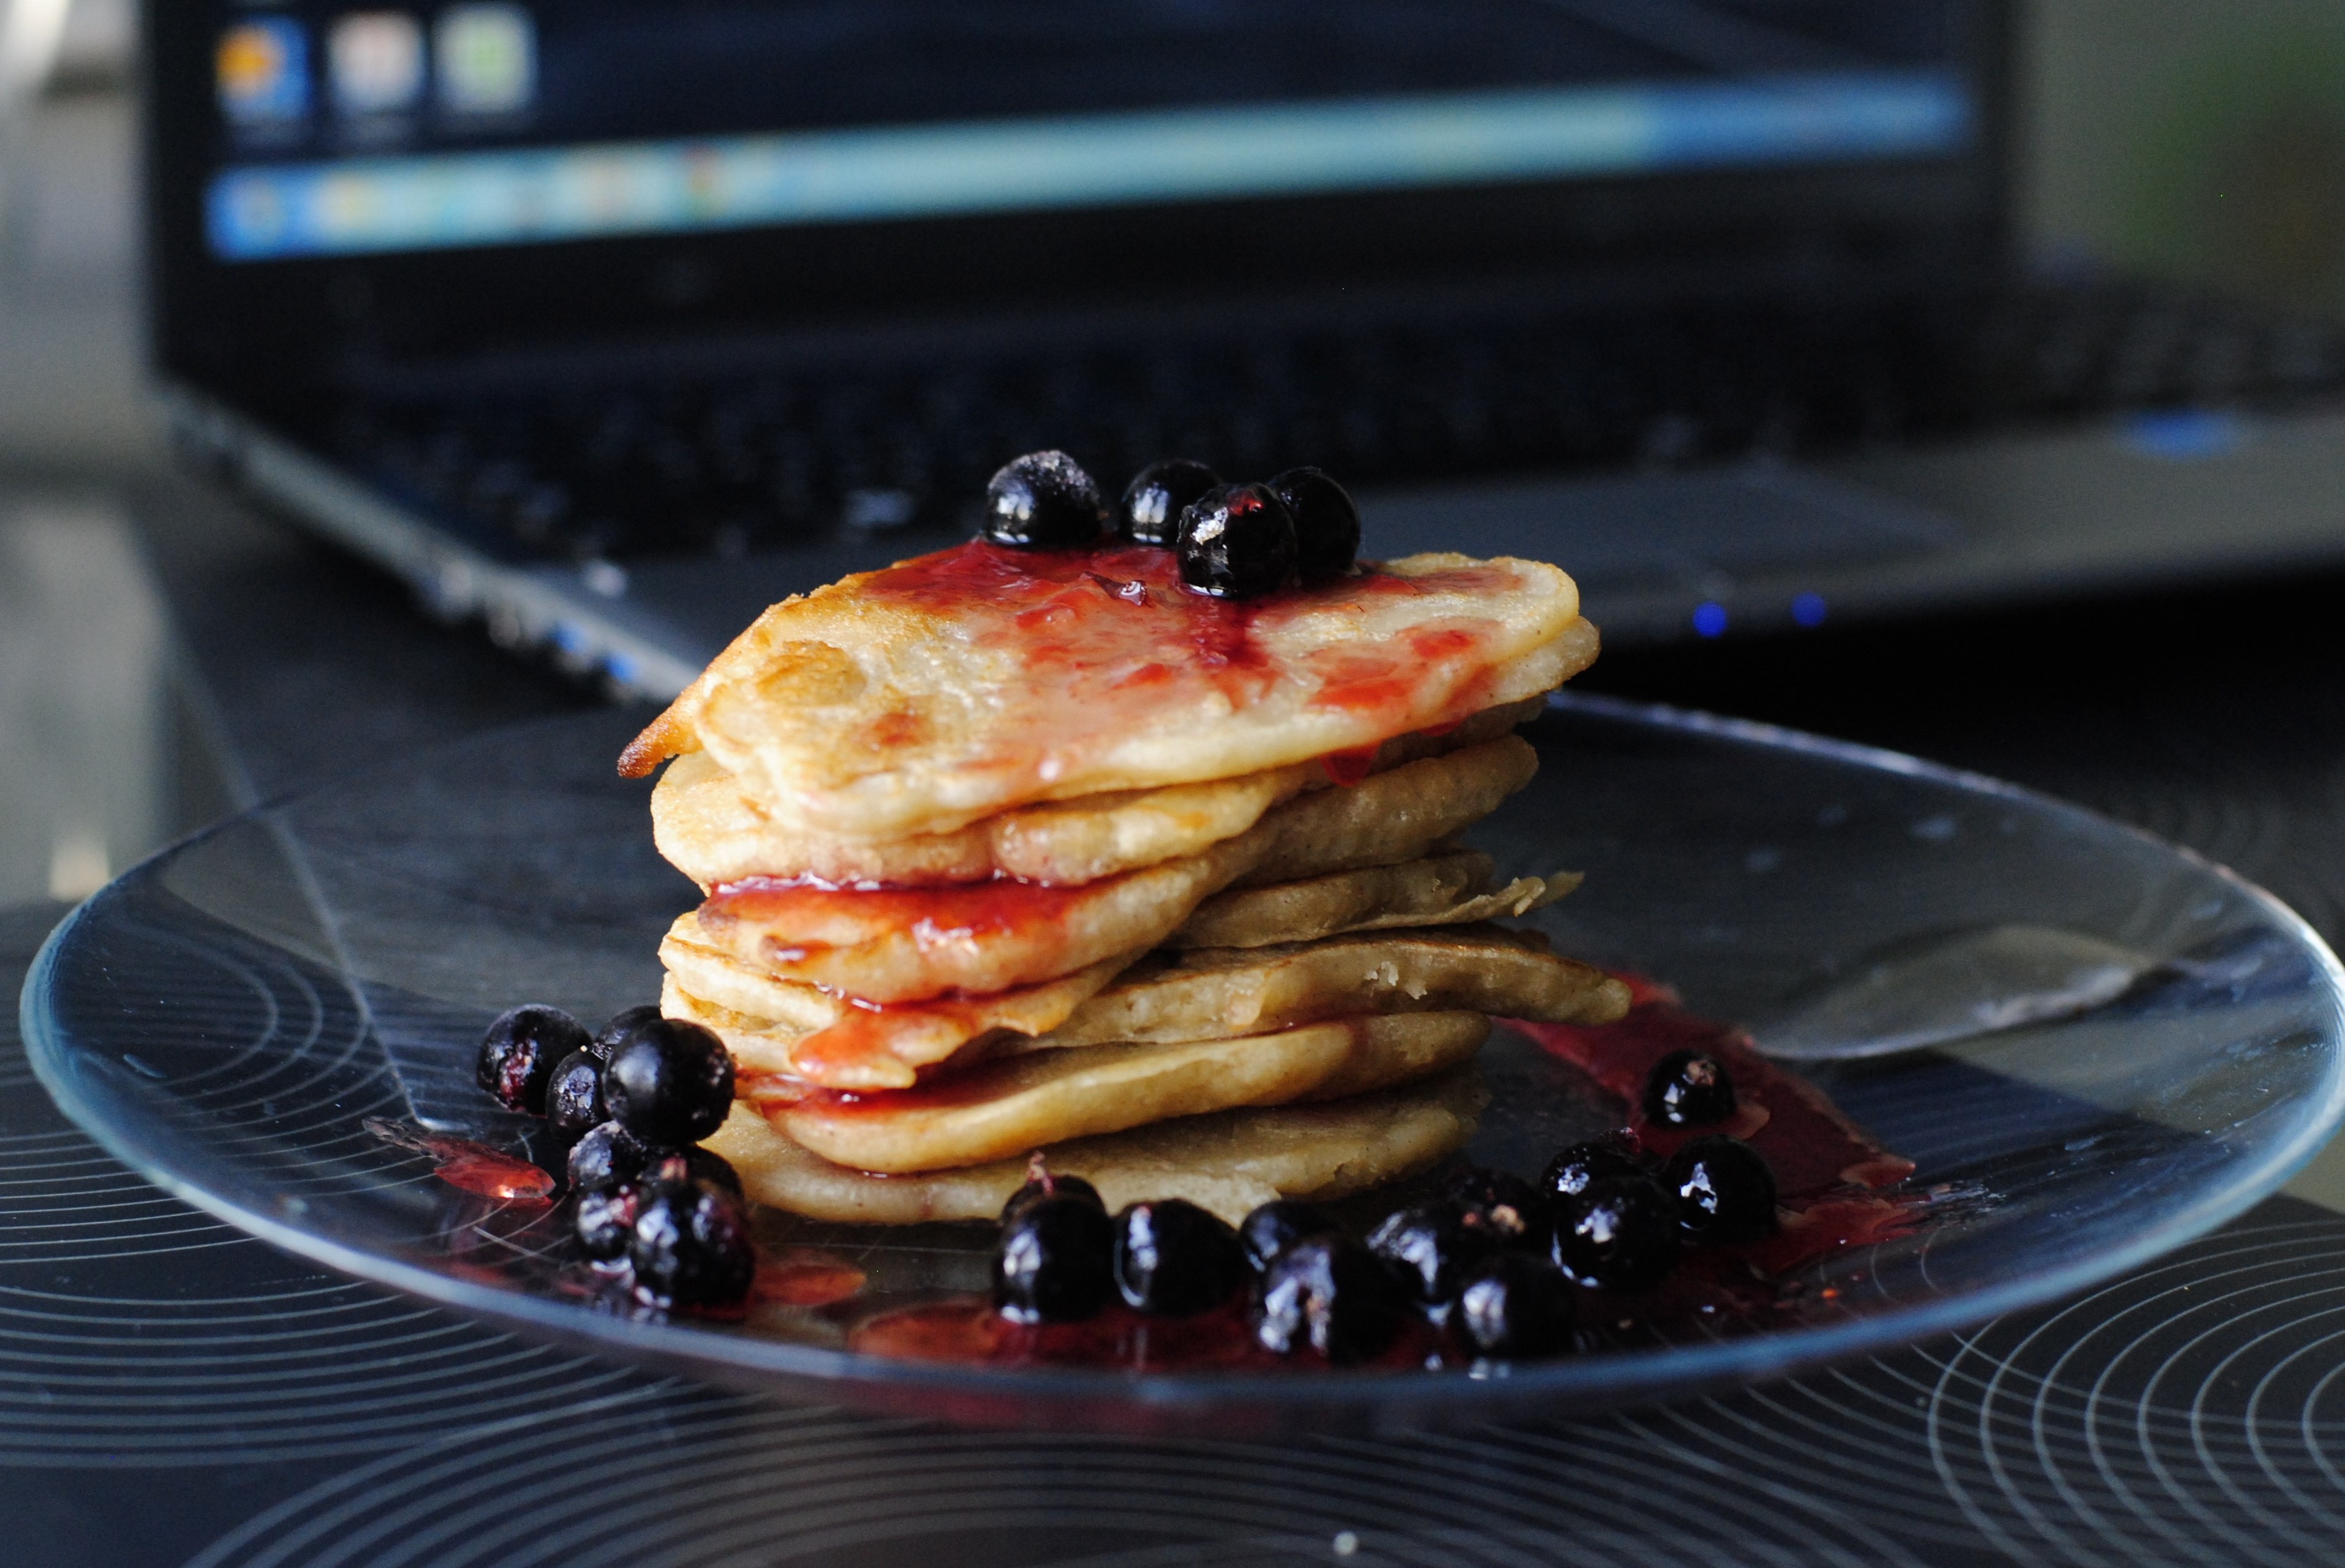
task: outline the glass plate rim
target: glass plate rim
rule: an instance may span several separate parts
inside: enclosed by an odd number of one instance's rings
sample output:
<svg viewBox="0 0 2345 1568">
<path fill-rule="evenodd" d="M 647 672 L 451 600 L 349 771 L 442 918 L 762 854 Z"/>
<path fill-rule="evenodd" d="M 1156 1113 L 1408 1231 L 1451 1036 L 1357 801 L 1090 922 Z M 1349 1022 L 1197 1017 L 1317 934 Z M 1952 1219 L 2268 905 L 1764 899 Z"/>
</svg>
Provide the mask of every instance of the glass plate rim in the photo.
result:
<svg viewBox="0 0 2345 1568">
<path fill-rule="evenodd" d="M 2330 1051 L 2318 1111 L 2288 1140 L 2258 1155 L 2225 1183 L 2131 1240 L 2063 1267 L 1925 1303 L 1832 1323 L 1674 1346 L 1528 1363 L 1491 1379 L 1402 1369 L 1154 1373 L 1069 1367 L 1001 1367 L 894 1359 L 750 1336 L 711 1333 L 684 1319 L 645 1322 L 597 1313 L 579 1303 L 483 1285 L 301 1229 L 226 1199 L 145 1154 L 127 1132 L 76 1090 L 71 1042 L 52 1028 L 37 1004 L 76 928 L 132 880 L 188 847 L 374 771 L 361 765 L 242 810 L 143 859 L 62 919 L 37 953 L 19 997 L 19 1026 L 29 1064 L 57 1106 L 107 1152 L 174 1198 L 282 1249 L 351 1277 L 548 1339 L 716 1376 L 820 1393 L 856 1385 L 899 1395 L 1005 1396 L 1025 1405 L 1074 1406 L 1093 1402 L 1202 1412 L 1236 1397 L 1295 1411 L 1408 1404 L 1428 1413 L 1486 1417 L 1566 1394 L 1606 1403 L 1770 1379 L 1802 1368 L 1917 1341 L 2084 1291 L 2202 1236 L 2275 1192 L 2345 1125 L 2345 1044 Z M 2184 860 L 2235 888 L 2313 960 L 2340 1025 L 2345 1027 L 2345 965 L 2304 917 L 2256 883 L 2190 849 L 2082 805 L 1986 774 L 1776 724 L 1598 693 L 1553 693 L 1548 708 L 1788 752 L 2009 800 Z M 429 752 L 477 744 L 491 737 L 577 724 L 589 715 L 570 713 L 453 738 Z"/>
</svg>

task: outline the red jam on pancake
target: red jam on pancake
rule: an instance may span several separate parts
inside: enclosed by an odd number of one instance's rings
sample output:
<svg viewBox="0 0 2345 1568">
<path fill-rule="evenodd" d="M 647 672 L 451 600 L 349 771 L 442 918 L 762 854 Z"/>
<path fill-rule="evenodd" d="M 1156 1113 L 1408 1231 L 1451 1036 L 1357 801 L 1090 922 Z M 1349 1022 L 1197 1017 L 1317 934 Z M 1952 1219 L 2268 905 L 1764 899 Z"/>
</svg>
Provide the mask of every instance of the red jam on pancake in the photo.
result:
<svg viewBox="0 0 2345 1568">
<path fill-rule="evenodd" d="M 1234 602 L 1186 590 L 1171 551 L 1110 541 L 1081 551 L 1016 551 L 980 540 L 836 584 L 771 608 L 625 751 L 621 771 L 640 777 L 670 754 L 706 749 L 776 821 L 873 841 L 943 832 L 1024 804 L 1230 777 L 1366 747 L 1548 690 L 1593 659 L 1596 641 L 1568 576 L 1543 563 L 1435 555 L 1362 566 L 1334 582 Z"/>
</svg>

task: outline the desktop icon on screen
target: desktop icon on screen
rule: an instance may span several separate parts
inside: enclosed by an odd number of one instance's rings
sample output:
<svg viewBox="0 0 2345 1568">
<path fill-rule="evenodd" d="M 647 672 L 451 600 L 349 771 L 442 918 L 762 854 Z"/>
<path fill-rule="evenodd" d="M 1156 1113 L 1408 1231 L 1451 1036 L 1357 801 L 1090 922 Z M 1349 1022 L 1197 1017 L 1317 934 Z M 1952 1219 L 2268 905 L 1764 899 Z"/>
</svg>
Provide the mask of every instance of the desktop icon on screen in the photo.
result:
<svg viewBox="0 0 2345 1568">
<path fill-rule="evenodd" d="M 442 13 L 436 25 L 434 48 L 439 98 L 442 109 L 459 115 L 506 115 L 527 108 L 535 90 L 535 42 L 533 17 L 523 6 L 507 4 L 457 5 Z"/>
<path fill-rule="evenodd" d="M 338 109 L 346 116 L 360 116 L 399 113 L 412 108 L 422 95 L 424 71 L 421 31 L 414 17 L 400 11 L 357 12 L 337 19 L 329 35 L 328 53 L 333 97 Z"/>
<path fill-rule="evenodd" d="M 240 22 L 222 33 L 215 55 L 218 97 L 224 116 L 234 125 L 257 127 L 282 125 L 306 117 L 310 106 L 307 36 L 299 23 L 281 17 L 264 17 Z"/>
</svg>

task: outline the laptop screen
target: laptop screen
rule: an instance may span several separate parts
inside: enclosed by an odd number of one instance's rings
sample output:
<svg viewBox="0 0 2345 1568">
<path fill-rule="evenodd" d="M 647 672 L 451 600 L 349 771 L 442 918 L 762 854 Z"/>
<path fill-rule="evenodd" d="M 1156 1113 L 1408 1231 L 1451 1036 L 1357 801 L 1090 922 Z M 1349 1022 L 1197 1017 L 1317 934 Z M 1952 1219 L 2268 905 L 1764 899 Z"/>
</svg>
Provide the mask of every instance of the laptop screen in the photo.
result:
<svg viewBox="0 0 2345 1568">
<path fill-rule="evenodd" d="M 208 156 L 198 160 L 202 249 L 222 266 L 717 232 L 1132 208 L 1961 157 L 1983 133 L 1955 0 L 497 0 L 438 5 L 233 4 L 217 8 L 208 41 Z"/>
</svg>

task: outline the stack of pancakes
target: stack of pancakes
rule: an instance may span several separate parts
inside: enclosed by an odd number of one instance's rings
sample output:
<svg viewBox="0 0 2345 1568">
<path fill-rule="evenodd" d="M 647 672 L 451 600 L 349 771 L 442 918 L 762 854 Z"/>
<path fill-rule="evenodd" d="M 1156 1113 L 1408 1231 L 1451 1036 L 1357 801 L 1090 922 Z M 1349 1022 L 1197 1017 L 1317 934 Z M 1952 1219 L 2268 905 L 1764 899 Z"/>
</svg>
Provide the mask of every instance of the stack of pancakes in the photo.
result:
<svg viewBox="0 0 2345 1568">
<path fill-rule="evenodd" d="M 1483 1098 L 1470 1064 L 1494 1014 L 1577 1024 L 1610 1021 L 1629 1004 L 1620 983 L 1493 924 L 1568 893 L 1570 875 L 1495 880 L 1491 859 L 1453 840 L 1531 779 L 1537 756 L 1512 731 L 1596 651 L 1568 577 L 1538 563 L 1420 555 L 1245 607 L 1183 592 L 1162 550 L 1023 554 L 980 542 L 841 582 L 770 609 L 630 749 L 622 768 L 639 774 L 676 755 L 653 796 L 658 847 L 708 895 L 663 942 L 665 1013 L 714 1029 L 735 1053 L 742 1101 L 711 1146 L 736 1164 L 753 1199 L 820 1218 L 890 1222 L 990 1217 L 1025 1178 L 1031 1151 L 1097 1185 L 1109 1204 L 1183 1196 L 1233 1219 L 1269 1197 L 1335 1197 L 1424 1168 L 1465 1142 Z"/>
</svg>

